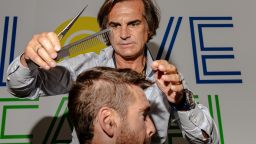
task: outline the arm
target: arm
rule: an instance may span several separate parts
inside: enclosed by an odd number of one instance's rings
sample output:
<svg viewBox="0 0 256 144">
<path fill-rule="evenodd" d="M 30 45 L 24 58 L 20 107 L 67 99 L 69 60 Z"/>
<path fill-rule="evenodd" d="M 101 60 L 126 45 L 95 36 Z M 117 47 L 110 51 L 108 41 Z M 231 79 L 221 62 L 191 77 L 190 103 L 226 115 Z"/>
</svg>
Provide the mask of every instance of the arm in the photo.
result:
<svg viewBox="0 0 256 144">
<path fill-rule="evenodd" d="M 69 70 L 63 67 L 59 66 L 49 69 L 51 70 L 37 69 L 31 70 L 20 63 L 20 57 L 19 55 L 9 66 L 7 72 L 7 87 L 8 87 L 11 94 L 17 97 L 24 98 L 29 98 L 33 99 L 39 97 L 39 96 L 50 95 L 55 95 L 60 94 L 67 93 L 71 86 L 72 81 L 71 79 L 71 75 Z"/>
<path fill-rule="evenodd" d="M 218 138 L 217 129 L 214 122 L 209 114 L 209 113 L 208 109 L 204 106 L 200 104 L 197 104 L 194 109 L 192 109 L 188 111 L 178 111 L 172 110 L 173 114 L 178 124 L 182 131 L 183 137 L 185 137 L 189 142 L 194 143 L 200 144 L 201 143 L 214 144 L 218 144 L 219 140 Z"/>
<path fill-rule="evenodd" d="M 171 106 L 172 117 L 173 115 L 175 119 L 182 131 L 183 137 L 184 137 L 189 141 L 192 143 L 207 143 L 212 144 L 212 143 L 216 144 L 219 142 L 217 130 L 216 126 L 213 120 L 210 115 L 209 111 L 206 107 L 201 104 L 196 104 L 193 97 L 193 93 L 187 89 L 183 89 L 184 92 L 182 101 L 177 105 L 174 104 L 170 104 Z M 183 84 L 185 83 L 183 80 Z"/>
<path fill-rule="evenodd" d="M 20 98 L 27 97 L 32 99 L 37 97 L 35 96 L 38 95 L 39 95 L 39 91 L 35 90 L 33 92 L 33 88 L 35 87 L 36 83 L 35 79 L 37 74 L 38 73 L 34 71 L 34 72 L 31 71 L 27 68 L 23 66 L 20 62 L 20 57 L 19 55 L 9 66 L 7 72 L 7 87 L 12 95 L 16 96 L 17 97 L 22 97 Z"/>
<path fill-rule="evenodd" d="M 53 60 L 57 57 L 57 52 L 60 48 L 60 44 L 57 35 L 52 32 L 47 33 L 43 33 L 35 35 L 32 38 L 28 43 L 22 55 L 18 57 L 12 62 L 8 68 L 7 73 L 7 85 L 11 93 L 12 94 L 18 97 L 36 98 L 41 95 L 58 94 L 67 92 L 67 90 L 62 88 L 69 86 L 70 80 L 70 74 L 65 68 L 61 67 L 56 67 L 56 62 Z M 27 63 L 28 61 L 32 61 L 41 67 L 38 69 L 32 69 L 34 70 L 29 69 Z M 59 85 L 58 83 L 61 83 L 65 85 Z M 58 88 L 55 87 L 58 86 Z"/>
<path fill-rule="evenodd" d="M 218 140 L 218 136 L 216 133 L 217 131 L 215 127 L 214 122 L 211 117 L 207 108 L 200 104 L 194 104 L 193 94 L 188 90 L 184 80 L 183 79 L 180 74 L 178 74 L 176 67 L 170 64 L 164 60 L 157 60 L 152 64 L 152 68 L 155 72 L 155 76 L 156 82 L 159 88 L 164 94 L 167 98 L 172 108 L 171 110 L 181 129 L 184 137 L 189 141 L 193 143 L 210 143 L 214 140 Z"/>
<path fill-rule="evenodd" d="M 95 53 L 88 53 L 83 55 L 79 55 L 75 57 L 63 60 L 64 61 L 59 62 L 57 66 L 48 70 L 39 68 L 40 69 L 35 69 L 31 70 L 20 63 L 20 57 L 16 58 L 10 65 L 7 72 L 7 85 L 11 94 L 17 97 L 28 98 L 37 98 L 38 96 L 63 94 L 68 92 L 70 88 L 73 81 L 79 73 L 91 67 L 98 65 L 98 55 Z M 102 60 L 100 63 L 103 64 Z"/>
</svg>

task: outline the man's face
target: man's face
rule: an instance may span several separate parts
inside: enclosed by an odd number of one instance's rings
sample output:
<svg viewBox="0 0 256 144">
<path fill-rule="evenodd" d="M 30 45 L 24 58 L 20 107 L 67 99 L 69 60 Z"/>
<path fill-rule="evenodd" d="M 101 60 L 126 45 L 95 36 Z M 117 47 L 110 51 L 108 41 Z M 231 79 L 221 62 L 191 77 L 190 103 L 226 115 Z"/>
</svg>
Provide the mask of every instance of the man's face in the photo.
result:
<svg viewBox="0 0 256 144">
<path fill-rule="evenodd" d="M 130 1 L 125 1 L 117 3 L 112 9 L 108 16 L 108 24 L 106 25 L 112 29 L 111 42 L 112 45 L 115 50 L 117 56 L 130 59 L 136 58 L 141 55 L 143 55 L 145 43 L 147 42 L 148 38 L 148 25 L 144 16 L 143 17 L 144 10 L 144 6 L 142 1 L 140 0 L 128 0 Z"/>
<path fill-rule="evenodd" d="M 128 109 L 127 115 L 121 123 L 120 129 L 120 134 L 117 138 L 117 144 L 149 144 L 152 136 L 155 132 L 155 128 L 153 123 L 149 116 L 149 110 L 150 106 L 148 101 L 145 96 L 144 91 L 140 88 L 136 86 L 131 86 L 131 90 L 134 95 L 135 101 L 129 104 Z"/>
</svg>

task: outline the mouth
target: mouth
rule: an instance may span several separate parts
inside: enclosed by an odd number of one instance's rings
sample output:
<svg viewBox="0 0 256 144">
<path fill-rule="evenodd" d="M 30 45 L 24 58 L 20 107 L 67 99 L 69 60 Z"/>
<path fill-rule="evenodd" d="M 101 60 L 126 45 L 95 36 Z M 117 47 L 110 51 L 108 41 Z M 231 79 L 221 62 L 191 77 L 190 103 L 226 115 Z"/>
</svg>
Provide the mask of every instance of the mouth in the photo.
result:
<svg viewBox="0 0 256 144">
<path fill-rule="evenodd" d="M 129 42 L 125 43 L 120 43 L 120 45 L 128 45 L 133 44 L 131 42 L 127 43 Z"/>
<path fill-rule="evenodd" d="M 122 47 L 129 47 L 133 46 L 134 43 L 120 43 L 118 44 Z"/>
</svg>

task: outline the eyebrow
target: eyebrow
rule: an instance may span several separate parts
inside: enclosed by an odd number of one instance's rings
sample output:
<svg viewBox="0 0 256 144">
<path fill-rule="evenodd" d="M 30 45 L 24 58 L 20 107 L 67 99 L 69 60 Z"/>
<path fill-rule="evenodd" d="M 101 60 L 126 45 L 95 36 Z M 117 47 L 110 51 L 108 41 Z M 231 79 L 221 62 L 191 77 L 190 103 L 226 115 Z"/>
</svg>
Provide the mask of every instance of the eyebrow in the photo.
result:
<svg viewBox="0 0 256 144">
<path fill-rule="evenodd" d="M 143 21 L 139 20 L 135 20 L 128 22 L 128 26 L 130 24 L 137 23 L 141 23 Z"/>
<path fill-rule="evenodd" d="M 130 21 L 126 24 L 131 25 L 129 24 L 139 23 L 137 22 L 141 23 L 142 21 L 138 19 Z M 122 25 L 118 22 L 116 22 L 112 21 L 107 25 Z"/>
</svg>

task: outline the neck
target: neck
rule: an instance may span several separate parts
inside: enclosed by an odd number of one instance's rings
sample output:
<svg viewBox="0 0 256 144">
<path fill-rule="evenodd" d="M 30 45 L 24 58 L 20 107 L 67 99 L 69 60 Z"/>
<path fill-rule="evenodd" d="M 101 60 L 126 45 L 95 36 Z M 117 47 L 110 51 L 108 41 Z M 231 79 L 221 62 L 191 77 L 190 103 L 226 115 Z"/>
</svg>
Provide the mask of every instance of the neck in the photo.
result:
<svg viewBox="0 0 256 144">
<path fill-rule="evenodd" d="M 133 70 L 139 72 L 137 73 L 142 73 L 144 69 L 146 62 L 146 57 L 143 55 L 140 56 L 136 58 L 130 59 L 124 58 L 117 55 L 113 55 L 115 56 L 116 67 L 119 68 L 129 68 Z"/>
</svg>

